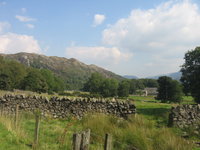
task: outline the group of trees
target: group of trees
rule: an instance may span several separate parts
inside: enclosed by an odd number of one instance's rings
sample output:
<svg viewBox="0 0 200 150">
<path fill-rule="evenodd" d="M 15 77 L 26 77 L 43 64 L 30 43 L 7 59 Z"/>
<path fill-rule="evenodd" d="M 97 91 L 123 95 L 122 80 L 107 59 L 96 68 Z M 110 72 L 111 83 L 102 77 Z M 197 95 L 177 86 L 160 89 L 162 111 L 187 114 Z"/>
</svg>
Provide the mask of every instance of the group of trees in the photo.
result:
<svg viewBox="0 0 200 150">
<path fill-rule="evenodd" d="M 3 90 L 10 90 L 17 89 L 28 90 L 36 92 L 48 92 L 50 93 L 54 92 L 63 91 L 64 89 L 64 85 L 62 80 L 57 77 L 50 71 L 46 69 L 37 69 L 29 67 L 27 67 L 15 61 L 7 60 L 2 57 L 0 57 L 0 89 Z"/>
<path fill-rule="evenodd" d="M 133 94 L 137 92 L 137 90 L 141 90 L 145 88 L 146 87 L 158 87 L 158 84 L 156 80 L 152 79 L 140 79 L 124 80 L 120 81 L 120 82 L 114 79 L 106 78 L 101 75 L 102 74 L 97 73 L 93 73 L 87 82 L 85 83 L 83 91 L 87 91 L 93 94 L 97 94 L 104 97 L 114 97 L 112 96 L 126 97 L 130 94 Z"/>
<path fill-rule="evenodd" d="M 166 102 L 170 101 L 175 102 L 180 102 L 182 99 L 183 91 L 185 95 L 189 95 L 193 96 L 196 102 L 200 104 L 200 47 L 196 47 L 195 49 L 187 52 L 184 58 L 185 62 L 182 66 L 181 71 L 182 73 L 181 82 L 177 81 L 165 76 L 161 77 L 157 80 L 153 79 L 135 79 L 118 81 L 110 78 L 106 78 L 101 75 L 97 73 L 93 73 L 89 79 L 85 84 L 83 90 L 88 91 L 91 93 L 100 95 L 104 97 L 111 97 L 116 96 L 125 97 L 131 94 L 135 94 L 138 90 L 142 90 L 146 87 L 158 87 L 158 92 L 157 99 L 161 100 L 162 102 Z M 7 60 L 0 56 L 0 89 L 5 90 L 10 90 L 17 89 L 28 90 L 38 92 L 49 92 L 49 93 L 62 91 L 67 87 L 63 84 L 65 83 L 53 73 L 49 70 L 45 69 L 37 69 L 25 66 L 15 61 Z"/>
<path fill-rule="evenodd" d="M 101 74 L 97 73 L 93 73 L 87 82 L 85 83 L 84 88 L 84 89 L 82 90 L 87 91 L 93 94 L 97 94 L 102 96 L 105 97 L 112 97 L 117 95 L 118 89 L 118 84 L 117 80 L 113 79 L 104 78 Z"/>
<path fill-rule="evenodd" d="M 183 92 L 186 95 L 191 95 L 197 103 L 200 103 L 200 47 L 197 47 L 193 50 L 191 50 L 186 53 L 184 59 L 186 60 L 185 61 L 181 68 L 182 75 L 180 80 L 181 82 L 176 81 L 171 79 L 171 78 L 164 76 L 166 77 L 161 77 L 158 79 L 158 83 L 159 85 L 157 99 L 159 99 L 163 102 L 171 101 L 174 102 L 180 102 L 182 99 Z"/>
<path fill-rule="evenodd" d="M 98 96 L 107 97 L 119 96 L 120 97 L 126 97 L 130 94 L 137 94 L 137 91 L 140 91 L 147 87 L 154 87 L 158 88 L 158 92 L 157 99 L 161 100 L 163 102 L 180 102 L 182 99 L 182 94 L 183 96 L 182 89 L 182 85 L 177 81 L 172 79 L 172 78 L 164 76 L 159 78 L 158 80 L 152 79 L 131 79 L 123 80 L 119 82 L 117 80 L 103 77 L 101 74 L 97 73 L 93 73 L 89 79 L 85 84 L 84 89 L 84 91 L 87 91 L 93 94 L 97 94 Z"/>
<path fill-rule="evenodd" d="M 177 81 L 172 79 L 172 78 L 165 76 L 161 76 L 163 77 L 159 77 L 158 82 L 159 85 L 157 99 L 160 100 L 162 101 L 160 102 L 180 102 L 182 99 L 183 94 L 182 91 L 182 85 Z"/>
<path fill-rule="evenodd" d="M 107 79 L 98 74 L 93 74 L 91 77 L 85 85 L 85 90 L 90 92 L 93 93 L 99 94 L 105 97 L 114 96 L 118 95 L 119 96 L 123 97 L 134 93 L 139 89 L 143 89 L 146 87 L 156 87 L 158 88 L 158 92 L 157 99 L 161 100 L 163 102 L 180 102 L 182 99 L 183 93 L 186 95 L 190 95 L 194 97 L 195 101 L 200 104 L 200 47 L 197 47 L 193 50 L 191 50 L 186 53 L 184 58 L 186 62 L 182 65 L 181 70 L 182 73 L 181 82 L 174 80 L 172 80 L 172 78 L 164 76 L 160 77 L 158 80 L 150 79 L 140 79 L 124 80 L 118 83 L 116 80 L 112 79 Z"/>
<path fill-rule="evenodd" d="M 156 79 L 133 79 L 129 80 L 130 85 L 130 89 L 129 93 L 132 94 L 136 94 L 138 90 L 142 90 L 147 87 L 150 88 L 158 88 L 159 84 L 158 86 L 158 83 Z"/>
</svg>

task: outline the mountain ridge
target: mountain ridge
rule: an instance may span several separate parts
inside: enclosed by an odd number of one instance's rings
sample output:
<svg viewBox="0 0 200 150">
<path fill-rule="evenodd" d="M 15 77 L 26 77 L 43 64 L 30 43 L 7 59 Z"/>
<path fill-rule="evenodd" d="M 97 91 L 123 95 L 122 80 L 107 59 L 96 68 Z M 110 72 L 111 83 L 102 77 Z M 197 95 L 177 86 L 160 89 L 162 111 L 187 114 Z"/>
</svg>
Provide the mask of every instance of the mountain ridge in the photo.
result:
<svg viewBox="0 0 200 150">
<path fill-rule="evenodd" d="M 59 77 L 63 79 L 68 87 L 67 88 L 71 90 L 77 90 L 82 88 L 84 84 L 88 79 L 91 75 L 92 73 L 97 72 L 108 78 L 114 78 L 118 80 L 120 80 L 124 79 L 123 77 L 105 69 L 97 66 L 93 64 L 88 65 L 74 58 L 69 58 L 54 56 L 47 56 L 39 54 L 31 53 L 19 52 L 21 53 L 11 54 L 2 54 L 1 52 L 0 56 L 2 56 L 8 59 L 17 61 L 27 66 L 28 66 L 41 69 L 48 69 L 52 71 Z"/>
<path fill-rule="evenodd" d="M 175 80 L 178 80 L 179 81 L 181 77 L 182 73 L 180 72 L 174 72 L 172 73 L 164 74 L 155 76 L 147 77 L 145 78 L 157 79 L 161 76 L 166 76 L 170 77 Z"/>
<path fill-rule="evenodd" d="M 182 73 L 181 75 L 181 72 L 172 72 L 174 73 L 162 74 L 153 76 L 143 77 L 146 79 L 157 79 L 162 76 L 166 76 L 170 77 L 175 80 L 178 80 L 179 81 L 181 77 Z M 144 79 L 142 78 L 138 77 L 134 75 L 124 75 L 123 77 L 127 79 Z"/>
<path fill-rule="evenodd" d="M 127 79 L 140 79 L 136 76 L 132 75 L 124 75 L 123 77 Z"/>
</svg>

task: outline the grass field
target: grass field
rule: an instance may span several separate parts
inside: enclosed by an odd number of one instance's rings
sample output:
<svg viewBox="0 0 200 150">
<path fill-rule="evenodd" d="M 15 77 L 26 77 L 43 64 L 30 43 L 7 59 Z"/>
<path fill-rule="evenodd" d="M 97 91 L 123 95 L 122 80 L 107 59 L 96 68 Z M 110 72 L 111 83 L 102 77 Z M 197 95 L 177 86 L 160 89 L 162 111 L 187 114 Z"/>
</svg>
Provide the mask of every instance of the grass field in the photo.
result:
<svg viewBox="0 0 200 150">
<path fill-rule="evenodd" d="M 139 115 L 135 117 L 136 116 L 132 116 L 127 120 L 123 120 L 116 117 L 99 114 L 94 115 L 85 116 L 82 120 L 68 119 L 70 120 L 61 120 L 46 118 L 42 118 L 40 125 L 39 143 L 38 150 L 72 150 L 72 134 L 75 132 L 85 130 L 89 128 L 91 129 L 91 144 L 90 149 L 93 150 L 103 149 L 104 137 L 105 133 L 110 133 L 113 137 L 113 142 L 114 150 L 126 150 L 132 147 L 136 147 L 141 150 L 152 150 L 161 149 L 166 150 L 171 147 L 174 149 L 189 150 L 193 147 L 192 143 L 187 142 L 175 134 L 169 129 L 165 127 L 157 128 L 154 121 L 151 121 Z M 21 116 L 19 127 L 15 128 L 12 118 L 8 117 L 0 117 L 1 124 L 0 129 L 4 132 L 1 132 L 0 137 L 5 140 L 0 142 L 2 150 L 6 149 L 17 150 L 27 150 L 32 149 L 31 145 L 32 146 L 34 138 L 34 126 L 35 128 L 34 116 L 26 113 Z"/>
<path fill-rule="evenodd" d="M 73 133 L 78 132 L 91 128 L 91 141 L 90 150 L 103 150 L 104 137 L 105 133 L 110 133 L 113 137 L 113 150 L 128 150 L 132 147 L 135 147 L 141 150 L 200 150 L 197 148 L 195 148 L 190 139 L 186 140 L 180 137 L 181 131 L 174 128 L 168 128 L 167 125 L 168 115 L 171 107 L 178 104 L 166 104 L 158 102 L 152 97 L 130 96 L 129 98 L 134 100 L 134 102 L 137 108 L 138 115 L 134 116 L 130 116 L 128 120 L 123 120 L 113 116 L 107 116 L 99 114 L 88 115 L 81 120 L 78 120 L 74 118 L 70 118 L 63 120 L 54 119 L 48 118 L 42 118 L 40 123 L 39 144 L 38 150 L 72 150 L 72 137 Z M 34 138 L 34 132 L 35 124 L 34 115 L 29 113 L 21 113 L 19 121 L 17 128 L 14 126 L 13 117 L 9 116 L 0 116 L 0 150 L 31 150 Z M 185 97 L 183 103 L 193 103 L 192 97 Z"/>
<path fill-rule="evenodd" d="M 166 127 L 168 124 L 168 118 L 170 111 L 173 106 L 176 106 L 180 104 L 170 103 L 160 103 L 160 101 L 156 100 L 155 100 L 154 96 L 130 96 L 129 98 L 134 101 L 135 104 L 137 109 L 137 113 L 152 121 L 156 122 L 156 126 L 159 127 Z M 182 101 L 181 104 L 193 104 L 195 103 L 193 98 L 190 96 L 184 96 Z M 198 141 L 200 140 L 200 136 L 197 136 L 193 134 L 193 129 L 187 129 L 188 135 L 190 135 L 190 138 Z M 172 129 L 174 132 L 180 135 L 184 132 L 186 131 L 184 130 L 182 130 L 174 128 L 175 129 Z"/>
<path fill-rule="evenodd" d="M 129 99 L 133 101 L 136 106 L 137 110 L 137 113 L 140 114 L 146 118 L 152 120 L 156 121 L 158 126 L 166 126 L 168 123 L 168 118 L 170 111 L 170 109 L 174 106 L 176 106 L 180 104 L 172 103 L 162 103 L 158 100 L 155 99 L 154 96 L 135 96 L 131 95 L 133 96 L 129 96 Z M 190 96 L 184 96 L 182 101 L 181 104 L 193 104 L 195 103 L 192 97 Z"/>
</svg>

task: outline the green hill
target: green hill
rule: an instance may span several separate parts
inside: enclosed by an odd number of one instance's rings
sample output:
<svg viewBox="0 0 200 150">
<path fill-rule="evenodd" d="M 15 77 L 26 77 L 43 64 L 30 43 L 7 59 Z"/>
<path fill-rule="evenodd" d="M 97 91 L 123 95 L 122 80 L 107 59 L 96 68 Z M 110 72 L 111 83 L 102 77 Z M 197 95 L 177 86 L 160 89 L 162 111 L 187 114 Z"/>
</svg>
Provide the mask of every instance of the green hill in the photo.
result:
<svg viewBox="0 0 200 150">
<path fill-rule="evenodd" d="M 8 59 L 15 60 L 27 66 L 30 66 L 35 68 L 39 68 L 48 69 L 54 72 L 56 75 L 64 80 L 66 85 L 67 85 L 67 89 L 72 90 L 77 90 L 82 88 L 84 83 L 85 83 L 92 73 L 96 72 L 100 73 L 104 76 L 110 78 L 114 78 L 118 80 L 122 80 L 124 78 L 123 77 L 104 69 L 94 65 L 87 65 L 73 58 L 68 59 L 63 57 L 52 56 L 48 56 L 31 53 L 19 53 L 15 54 L 0 54 L 2 56 Z"/>
</svg>

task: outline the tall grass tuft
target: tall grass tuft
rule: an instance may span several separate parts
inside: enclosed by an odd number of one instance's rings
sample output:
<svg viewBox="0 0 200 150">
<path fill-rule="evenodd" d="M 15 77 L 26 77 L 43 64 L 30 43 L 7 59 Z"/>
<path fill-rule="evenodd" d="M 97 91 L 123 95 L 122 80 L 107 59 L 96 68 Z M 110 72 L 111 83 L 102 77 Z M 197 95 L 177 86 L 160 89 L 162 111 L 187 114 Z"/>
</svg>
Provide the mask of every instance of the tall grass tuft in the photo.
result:
<svg viewBox="0 0 200 150">
<path fill-rule="evenodd" d="M 84 118 L 82 121 L 83 128 L 90 128 L 92 133 L 91 140 L 92 143 L 96 144 L 98 143 L 102 145 L 104 141 L 104 137 L 105 133 L 109 133 L 112 134 L 113 138 L 113 142 L 114 150 L 130 150 L 134 148 L 141 150 L 192 150 L 193 144 L 189 143 L 180 137 L 179 137 L 168 128 L 156 128 L 155 126 L 155 122 L 148 120 L 141 116 L 131 116 L 128 120 L 124 120 L 113 116 L 108 116 L 101 114 L 96 114 L 94 115 L 90 115 Z"/>
<path fill-rule="evenodd" d="M 10 115 L 5 113 L 1 113 L 0 116 L 0 124 L 3 130 L 0 132 L 4 132 L 10 135 L 9 141 L 10 140 L 13 142 L 9 144 L 9 142 L 4 142 L 3 145 L 0 141 L 1 145 L 1 147 L 13 147 L 12 144 L 17 147 L 21 149 L 27 149 L 27 145 L 26 144 L 28 143 L 28 139 L 26 133 L 23 129 L 20 124 L 16 124 L 18 125 L 16 127 L 15 121 L 13 115 Z"/>
<path fill-rule="evenodd" d="M 90 114 L 86 116 L 81 120 L 77 120 L 72 118 L 67 120 L 60 120 L 48 118 L 42 118 L 40 124 L 39 147 L 40 150 L 58 150 L 72 149 L 72 136 L 74 132 L 81 131 L 88 129 L 91 129 L 91 141 L 90 150 L 101 150 L 103 149 L 105 134 L 108 133 L 113 136 L 113 150 L 131 150 L 135 149 L 144 150 L 192 150 L 193 144 L 189 143 L 177 135 L 169 128 L 164 127 L 160 128 L 156 127 L 156 122 L 145 118 L 139 115 L 135 116 L 131 116 L 126 120 L 113 116 L 109 115 L 97 114 Z M 4 149 L 16 149 L 25 150 L 31 149 L 30 143 L 32 143 L 35 124 L 34 115 L 29 114 L 24 112 L 20 117 L 19 124 L 16 128 L 15 126 L 13 117 L 6 115 L 1 115 L 0 118 L 0 140 L 2 137 L 6 137 L 4 142 L 0 142 L 0 150 L 3 146 Z M 5 143 L 5 146 L 1 145 Z"/>
</svg>

